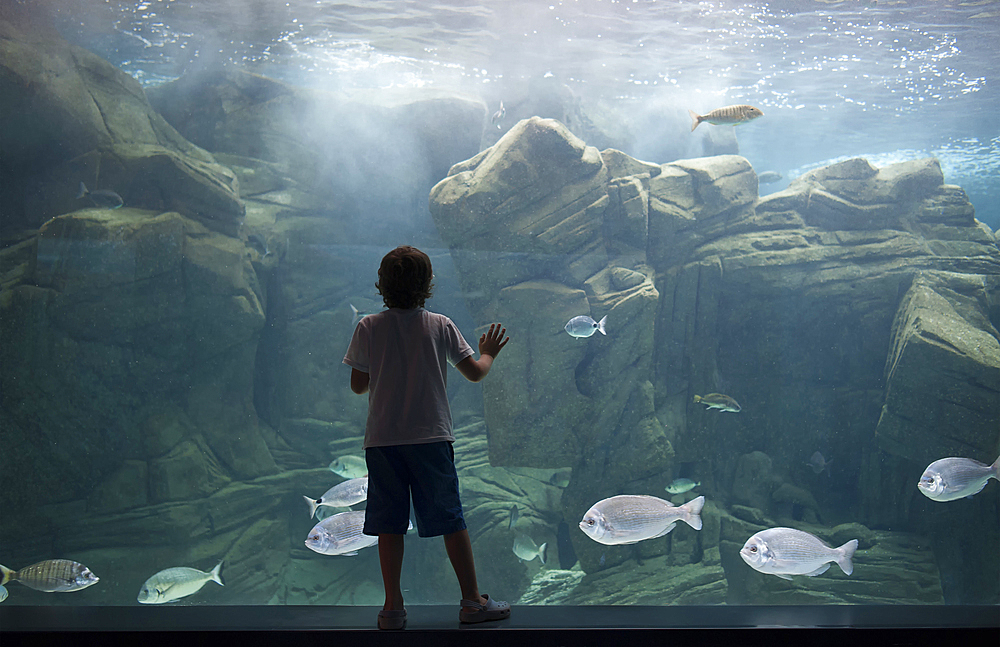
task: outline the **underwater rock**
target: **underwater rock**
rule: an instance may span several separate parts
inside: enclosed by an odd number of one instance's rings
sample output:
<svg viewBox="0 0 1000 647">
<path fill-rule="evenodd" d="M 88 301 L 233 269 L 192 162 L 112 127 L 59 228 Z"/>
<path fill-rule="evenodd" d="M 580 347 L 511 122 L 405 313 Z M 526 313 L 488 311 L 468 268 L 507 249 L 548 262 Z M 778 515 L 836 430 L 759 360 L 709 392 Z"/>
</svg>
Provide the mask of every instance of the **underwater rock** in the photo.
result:
<svg viewBox="0 0 1000 647">
<path fill-rule="evenodd" d="M 858 539 L 858 550 L 867 550 L 874 546 L 877 541 L 877 534 L 873 531 L 862 524 L 855 522 L 837 525 L 833 528 L 827 537 L 831 546 L 840 546 L 852 539 Z"/>
<path fill-rule="evenodd" d="M 119 469 L 112 473 L 107 479 L 92 490 L 87 500 L 87 511 L 91 513 L 105 513 L 118 512 L 148 505 L 148 466 L 146 461 L 132 460 L 125 460 Z"/>
<path fill-rule="evenodd" d="M 1000 336 L 990 320 L 985 276 L 935 271 L 919 273 L 902 300 L 893 326 L 892 349 L 885 366 L 886 397 L 875 435 L 884 450 L 924 466 L 937 459 L 949 456 L 965 456 L 991 463 L 996 453 L 996 437 L 1000 415 Z"/>
<path fill-rule="evenodd" d="M 732 490 L 732 499 L 751 508 L 754 508 L 765 513 L 770 507 L 772 494 L 780 485 L 780 479 L 775 475 L 772 460 L 766 453 L 756 451 L 740 457 L 737 463 Z"/>
<path fill-rule="evenodd" d="M 536 605 L 540 604 L 553 605 L 579 604 L 574 595 L 575 588 L 586 574 L 581 570 L 571 570 L 550 569 L 540 571 L 533 577 L 530 584 L 517 601 L 517 605 Z"/>
</svg>

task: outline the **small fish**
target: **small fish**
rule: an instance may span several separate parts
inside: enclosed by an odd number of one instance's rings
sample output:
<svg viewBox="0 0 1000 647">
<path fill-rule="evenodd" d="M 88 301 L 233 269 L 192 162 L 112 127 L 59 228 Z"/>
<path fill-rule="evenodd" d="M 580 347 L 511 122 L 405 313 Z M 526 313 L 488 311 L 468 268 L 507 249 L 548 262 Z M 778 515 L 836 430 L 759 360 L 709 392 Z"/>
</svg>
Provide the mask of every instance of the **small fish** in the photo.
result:
<svg viewBox="0 0 1000 647">
<path fill-rule="evenodd" d="M 980 492 L 991 478 L 1000 480 L 1000 456 L 991 466 L 972 459 L 951 457 L 934 461 L 924 471 L 917 486 L 924 495 L 935 501 L 949 501 L 972 496 Z"/>
<path fill-rule="evenodd" d="M 355 328 L 360 321 L 362 319 L 372 313 L 367 312 L 363 312 L 357 309 L 353 304 L 349 304 L 351 308 L 352 312 L 352 320 L 351 327 Z"/>
<path fill-rule="evenodd" d="M 365 458 L 353 455 L 346 455 L 337 458 L 329 464 L 329 470 L 347 479 L 361 478 L 368 475 L 368 471 Z"/>
<path fill-rule="evenodd" d="M 501 127 L 500 121 L 504 118 L 505 114 L 505 108 L 501 99 L 499 110 L 494 113 L 491 118 L 491 121 L 499 130 Z"/>
<path fill-rule="evenodd" d="M 377 544 L 379 537 L 363 534 L 363 528 L 365 517 L 365 510 L 338 513 L 330 516 L 314 526 L 305 540 L 305 546 L 314 552 L 324 555 L 335 555 L 352 556 L 357 555 L 359 550 Z M 414 528 L 409 522 L 407 530 Z"/>
<path fill-rule="evenodd" d="M 762 573 L 775 575 L 783 579 L 790 580 L 792 575 L 818 576 L 828 570 L 830 562 L 835 562 L 847 576 L 853 573 L 852 557 L 858 546 L 858 539 L 853 539 L 837 548 L 830 547 L 818 538 L 808 533 L 790 528 L 779 527 L 760 531 L 747 540 L 740 553 L 744 561 L 755 570 Z"/>
<path fill-rule="evenodd" d="M 693 399 L 694 403 L 702 403 L 709 409 L 718 409 L 722 411 L 735 412 L 741 412 L 741 407 L 737 401 L 731 397 L 727 395 L 715 393 L 711 393 L 704 396 L 695 395 Z"/>
<path fill-rule="evenodd" d="M 777 182 L 783 179 L 783 175 L 781 173 L 774 171 L 766 171 L 758 174 L 758 179 L 760 183 L 768 184 Z"/>
<path fill-rule="evenodd" d="M 75 199 L 81 199 L 88 196 L 95 206 L 108 209 L 116 209 L 123 206 L 123 200 L 120 195 L 110 190 L 99 190 L 91 192 L 86 188 L 85 183 L 81 181 L 79 187 L 79 192 Z"/>
<path fill-rule="evenodd" d="M 2 576 L 0 580 L 0 586 L 4 585 L 11 581 L 17 581 L 30 588 L 45 592 L 68 592 L 82 590 L 98 582 L 99 578 L 87 567 L 77 562 L 64 559 L 53 559 L 40 562 L 16 571 L 0 565 L 0 572 Z"/>
<path fill-rule="evenodd" d="M 689 113 L 693 121 L 691 130 L 693 131 L 702 121 L 717 125 L 739 125 L 763 116 L 763 112 L 758 108 L 748 105 L 734 105 L 716 109 L 704 115 L 700 115 L 689 109 Z"/>
<path fill-rule="evenodd" d="M 833 460 L 827 461 L 819 451 L 817 451 L 812 454 L 809 461 L 806 463 L 812 470 L 817 475 L 821 473 L 826 469 L 829 476 L 829 470 Z"/>
<path fill-rule="evenodd" d="M 696 530 L 702 529 L 701 513 L 706 497 L 700 496 L 681 506 L 675 506 L 668 501 L 648 495 L 619 495 L 598 502 L 587 511 L 579 525 L 582 531 L 595 541 L 607 545 L 633 544 L 643 540 L 664 536 L 674 528 L 678 520 L 683 521 Z"/>
<path fill-rule="evenodd" d="M 605 332 L 606 314 L 599 322 L 588 316 L 582 315 L 572 318 L 565 326 L 566 332 L 571 336 L 577 338 L 586 338 L 592 336 L 597 330 L 604 335 L 608 334 Z"/>
<path fill-rule="evenodd" d="M 335 507 L 348 507 L 367 500 L 368 484 L 368 477 L 360 477 L 342 482 L 332 487 L 318 499 L 314 499 L 304 496 L 310 511 L 310 518 L 314 517 L 318 507 L 322 506 Z"/>
<path fill-rule="evenodd" d="M 671 494 L 681 494 L 689 491 L 702 484 L 699 482 L 695 482 L 686 478 L 680 478 L 675 480 L 664 489 Z"/>
<path fill-rule="evenodd" d="M 599 559 L 599 565 L 604 567 L 606 559 L 605 557 L 605 553 L 602 552 Z"/>
<path fill-rule="evenodd" d="M 513 504 L 509 510 L 509 514 L 508 529 L 513 529 L 515 526 L 519 517 L 519 510 L 517 505 Z"/>
<path fill-rule="evenodd" d="M 550 485 L 553 485 L 557 487 L 564 488 L 568 486 L 571 475 L 571 471 L 560 471 L 552 474 L 548 481 Z"/>
<path fill-rule="evenodd" d="M 545 564 L 547 552 L 547 543 L 544 543 L 539 546 L 527 535 L 523 533 L 519 533 L 515 539 L 513 546 L 513 551 L 516 556 L 525 561 L 531 561 L 537 556 L 542 564 Z"/>
<path fill-rule="evenodd" d="M 162 570 L 152 576 L 143 584 L 137 597 L 137 602 L 145 604 L 159 604 L 171 602 L 198 592 L 208 581 L 213 581 L 224 587 L 220 574 L 223 562 L 221 560 L 209 573 L 194 568 L 184 567 L 174 567 Z"/>
</svg>

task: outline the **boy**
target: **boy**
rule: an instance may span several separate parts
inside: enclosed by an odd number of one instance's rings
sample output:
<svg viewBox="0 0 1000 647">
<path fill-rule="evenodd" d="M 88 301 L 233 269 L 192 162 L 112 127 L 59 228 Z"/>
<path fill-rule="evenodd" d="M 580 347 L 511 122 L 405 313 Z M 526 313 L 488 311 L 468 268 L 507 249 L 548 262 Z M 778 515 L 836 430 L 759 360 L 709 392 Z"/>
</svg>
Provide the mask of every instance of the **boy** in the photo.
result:
<svg viewBox="0 0 1000 647">
<path fill-rule="evenodd" d="M 446 362 L 450 362 L 471 382 L 481 381 L 489 372 L 495 357 L 509 340 L 500 324 L 493 324 L 479 339 L 480 360 L 473 359 L 473 351 L 449 318 L 423 309 L 424 301 L 431 296 L 433 274 L 429 257 L 416 248 L 401 245 L 383 257 L 376 286 L 388 310 L 363 317 L 357 326 L 343 363 L 352 367 L 351 390 L 358 394 L 370 393 L 364 445 L 370 481 L 363 534 L 377 535 L 380 564 L 385 591 L 385 605 L 378 615 L 379 629 L 402 629 L 406 621 L 400 582 L 405 533 L 409 522 L 409 501 L 411 493 L 419 537 L 443 535 L 447 552 L 462 591 L 460 622 L 470 623 L 504 619 L 510 616 L 510 605 L 479 593 L 471 544 L 462 512 L 453 449 L 452 419 L 446 391 Z"/>
</svg>

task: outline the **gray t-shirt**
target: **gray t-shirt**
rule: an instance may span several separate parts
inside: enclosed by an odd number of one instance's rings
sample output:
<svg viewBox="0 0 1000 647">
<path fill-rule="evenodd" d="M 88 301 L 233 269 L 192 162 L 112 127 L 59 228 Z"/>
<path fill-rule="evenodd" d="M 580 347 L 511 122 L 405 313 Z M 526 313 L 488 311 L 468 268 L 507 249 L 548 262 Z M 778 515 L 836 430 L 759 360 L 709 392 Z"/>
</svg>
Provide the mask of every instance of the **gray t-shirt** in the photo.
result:
<svg viewBox="0 0 1000 647">
<path fill-rule="evenodd" d="M 390 309 L 363 317 L 358 323 L 343 362 L 355 369 L 369 374 L 369 407 L 363 447 L 417 444 L 441 441 L 454 441 L 451 413 L 446 391 L 447 363 L 454 365 L 474 353 L 455 325 L 448 317 L 419 308 L 413 309 Z"/>
</svg>

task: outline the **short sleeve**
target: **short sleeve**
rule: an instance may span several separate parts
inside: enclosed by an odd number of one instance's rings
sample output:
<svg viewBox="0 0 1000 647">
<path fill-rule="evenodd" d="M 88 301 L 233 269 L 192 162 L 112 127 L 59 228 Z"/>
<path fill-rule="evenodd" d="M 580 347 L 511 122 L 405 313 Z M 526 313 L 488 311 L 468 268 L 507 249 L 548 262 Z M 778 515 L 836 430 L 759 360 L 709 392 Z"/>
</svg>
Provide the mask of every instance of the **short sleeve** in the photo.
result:
<svg viewBox="0 0 1000 647">
<path fill-rule="evenodd" d="M 448 363 L 454 366 L 465 358 L 474 354 L 474 351 L 464 338 L 458 328 L 449 318 L 445 317 L 444 330 L 444 338 Z"/>
<path fill-rule="evenodd" d="M 343 363 L 353 368 L 366 373 L 370 373 L 369 336 L 368 328 L 364 323 L 364 319 L 358 322 L 349 346 L 344 358 Z"/>
</svg>

